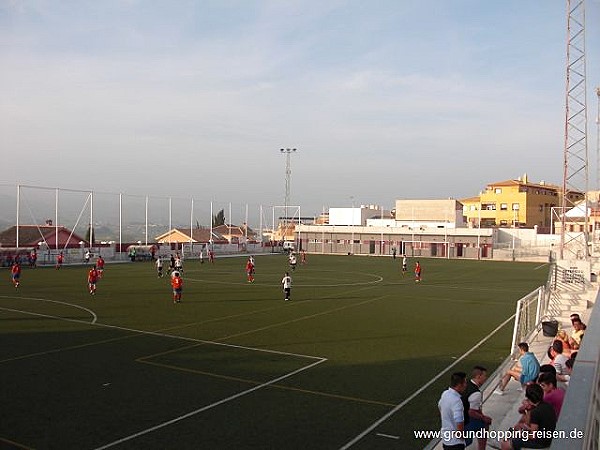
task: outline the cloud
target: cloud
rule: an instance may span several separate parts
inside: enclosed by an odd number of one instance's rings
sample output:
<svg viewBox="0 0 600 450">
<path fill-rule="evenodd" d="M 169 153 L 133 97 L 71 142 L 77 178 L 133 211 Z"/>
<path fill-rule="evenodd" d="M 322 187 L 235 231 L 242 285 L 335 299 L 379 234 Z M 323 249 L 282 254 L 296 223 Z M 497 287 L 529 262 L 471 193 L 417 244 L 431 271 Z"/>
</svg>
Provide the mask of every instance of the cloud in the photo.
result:
<svg viewBox="0 0 600 450">
<path fill-rule="evenodd" d="M 0 132 L 5 146 L 20 154 L 19 163 L 62 182 L 65 166 L 87 169 L 91 160 L 104 180 L 114 179 L 115 186 L 128 188 L 127 167 L 148 163 L 157 164 L 164 172 L 168 155 L 177 155 L 186 162 L 176 169 L 183 180 L 193 180 L 201 171 L 203 183 L 218 187 L 219 195 L 240 196 L 238 182 L 251 172 L 256 189 L 265 198 L 279 198 L 273 188 L 282 177 L 279 147 L 298 147 L 293 182 L 305 181 L 304 201 L 321 203 L 324 195 L 347 197 L 344 192 L 359 189 L 375 198 L 398 195 L 397 182 L 400 174 L 402 195 L 453 195 L 448 189 L 477 192 L 483 183 L 515 176 L 535 166 L 546 181 L 560 182 L 564 104 L 564 35 L 560 8 L 550 10 L 544 3 L 533 2 L 525 8 L 542 25 L 534 30 L 525 27 L 533 19 L 514 17 L 510 9 L 518 3 L 471 7 L 471 2 L 375 2 L 231 2 L 189 1 L 171 3 L 119 2 L 6 2 L 0 16 L 0 64 Z M 75 175 L 82 186 L 91 181 L 84 175 Z M 16 160 L 6 170 L 18 174 Z M 153 182 L 144 180 L 148 189 L 154 189 Z"/>
</svg>

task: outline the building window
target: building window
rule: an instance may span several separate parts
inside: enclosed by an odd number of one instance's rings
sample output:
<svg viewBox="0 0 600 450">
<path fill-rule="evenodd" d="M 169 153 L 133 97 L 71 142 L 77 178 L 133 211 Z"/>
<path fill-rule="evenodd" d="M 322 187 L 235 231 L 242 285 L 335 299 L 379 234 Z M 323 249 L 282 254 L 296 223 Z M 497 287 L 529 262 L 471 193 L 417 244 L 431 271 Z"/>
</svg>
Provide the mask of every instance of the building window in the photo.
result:
<svg viewBox="0 0 600 450">
<path fill-rule="evenodd" d="M 507 226 L 508 224 L 507 220 L 500 220 L 500 226 Z"/>
<path fill-rule="evenodd" d="M 502 193 L 502 189 L 500 188 L 495 188 L 495 191 L 493 191 L 497 194 L 501 194 Z"/>
<path fill-rule="evenodd" d="M 501 203 L 500 208 L 500 210 L 504 211 L 508 210 L 508 206 L 507 203 Z"/>
<path fill-rule="evenodd" d="M 487 210 L 496 210 L 496 204 L 494 203 L 488 203 L 486 204 L 482 204 L 482 209 Z"/>
<path fill-rule="evenodd" d="M 520 209 L 519 207 L 519 203 L 513 203 L 512 206 L 512 210 L 515 211 L 519 210 Z"/>
</svg>

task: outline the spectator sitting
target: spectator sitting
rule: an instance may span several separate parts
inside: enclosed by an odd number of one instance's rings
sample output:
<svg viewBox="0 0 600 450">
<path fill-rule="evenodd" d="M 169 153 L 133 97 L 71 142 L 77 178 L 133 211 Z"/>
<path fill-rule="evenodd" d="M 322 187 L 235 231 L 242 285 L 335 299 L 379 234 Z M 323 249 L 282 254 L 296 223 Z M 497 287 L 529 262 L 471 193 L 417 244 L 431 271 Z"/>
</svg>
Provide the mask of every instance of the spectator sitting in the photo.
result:
<svg viewBox="0 0 600 450">
<path fill-rule="evenodd" d="M 587 327 L 581 320 L 580 315 L 576 313 L 574 313 L 570 315 L 570 319 L 572 323 L 574 320 L 578 320 L 581 321 L 583 326 L 584 332 L 587 328 Z"/>
<path fill-rule="evenodd" d="M 543 400 L 544 392 L 539 384 L 531 384 L 526 387 L 525 397 L 531 404 L 531 408 L 527 410 L 525 414 L 526 418 L 515 425 L 515 429 L 529 434 L 521 438 L 514 438 L 509 441 L 505 441 L 501 443 L 502 450 L 518 450 L 522 448 L 546 448 L 550 446 L 552 442 L 552 433 L 555 429 L 556 425 L 556 416 L 553 407 Z M 541 436 L 537 434 L 531 434 L 531 432 L 542 432 Z"/>
<path fill-rule="evenodd" d="M 565 390 L 561 388 L 557 388 L 557 379 L 555 375 L 549 372 L 545 372 L 539 374 L 538 383 L 542 388 L 544 392 L 544 402 L 548 403 L 553 406 L 557 419 L 557 421 L 561 410 L 565 394 Z"/>
<path fill-rule="evenodd" d="M 586 327 L 579 318 L 572 319 L 573 330 L 569 338 L 569 344 L 571 349 L 578 350 L 580 347 L 583 336 L 585 332 Z"/>
<path fill-rule="evenodd" d="M 556 339 L 561 341 L 563 345 L 563 353 L 567 356 L 569 356 L 571 352 L 571 348 L 569 342 L 569 337 L 567 332 L 563 329 L 560 329 L 557 334 Z"/>
<path fill-rule="evenodd" d="M 536 381 L 539 374 L 540 365 L 537 359 L 533 353 L 529 351 L 529 344 L 522 342 L 518 344 L 520 357 L 519 361 L 520 367 L 516 366 L 506 372 L 503 376 L 497 389 L 494 390 L 494 394 L 503 395 L 505 389 L 511 377 L 520 382 L 522 390 L 526 384 L 528 384 Z"/>
<path fill-rule="evenodd" d="M 558 381 L 565 382 L 569 382 L 569 377 L 567 373 L 566 367 L 566 363 L 568 359 L 563 353 L 563 348 L 562 341 L 558 340 L 554 340 L 550 349 L 550 353 L 552 360 L 552 364 L 556 370 L 556 377 Z"/>
<path fill-rule="evenodd" d="M 538 379 L 543 374 L 549 373 L 554 377 L 556 377 L 556 368 L 551 364 L 542 364 L 540 368 Z M 522 415 L 521 421 L 525 421 L 525 411 L 532 409 L 533 406 L 526 397 L 518 409 L 518 413 Z"/>
</svg>

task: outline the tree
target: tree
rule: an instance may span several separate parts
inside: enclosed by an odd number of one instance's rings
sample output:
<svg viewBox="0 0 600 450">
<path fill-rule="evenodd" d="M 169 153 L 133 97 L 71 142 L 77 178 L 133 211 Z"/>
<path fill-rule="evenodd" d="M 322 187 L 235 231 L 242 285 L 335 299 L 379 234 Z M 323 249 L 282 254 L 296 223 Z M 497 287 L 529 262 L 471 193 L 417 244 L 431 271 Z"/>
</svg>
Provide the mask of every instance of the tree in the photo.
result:
<svg viewBox="0 0 600 450">
<path fill-rule="evenodd" d="M 217 214 L 213 216 L 212 222 L 212 226 L 214 227 L 225 224 L 225 218 L 224 211 L 222 208 Z"/>
</svg>

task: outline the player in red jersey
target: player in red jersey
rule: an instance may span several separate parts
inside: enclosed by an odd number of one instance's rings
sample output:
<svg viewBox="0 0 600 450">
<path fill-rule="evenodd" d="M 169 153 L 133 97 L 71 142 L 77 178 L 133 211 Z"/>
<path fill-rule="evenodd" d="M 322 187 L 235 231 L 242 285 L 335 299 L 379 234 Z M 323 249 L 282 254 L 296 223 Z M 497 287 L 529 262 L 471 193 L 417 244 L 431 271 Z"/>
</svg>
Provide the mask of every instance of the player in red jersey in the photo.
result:
<svg viewBox="0 0 600 450">
<path fill-rule="evenodd" d="M 414 269 L 415 278 L 415 282 L 417 283 L 421 282 L 421 277 L 422 269 L 420 263 L 417 261 L 415 265 L 415 271 Z"/>
<path fill-rule="evenodd" d="M 61 253 L 57 256 L 57 261 L 56 268 L 57 270 L 61 268 L 63 264 L 64 260 L 64 257 L 63 252 L 59 252 Z"/>
<path fill-rule="evenodd" d="M 16 259 L 11 268 L 11 275 L 13 284 L 15 288 L 19 288 L 20 280 L 21 268 L 19 263 Z"/>
<path fill-rule="evenodd" d="M 255 267 L 253 263 L 252 258 L 249 258 L 246 264 L 246 270 L 248 282 L 254 282 L 254 277 Z"/>
<path fill-rule="evenodd" d="M 88 275 L 88 282 L 89 292 L 91 295 L 95 295 L 96 291 L 96 284 L 98 280 L 99 275 L 95 265 L 89 270 Z"/>
<path fill-rule="evenodd" d="M 98 274 L 98 278 L 101 279 L 103 275 L 104 266 L 105 262 L 101 255 L 99 255 L 96 264 Z"/>
<path fill-rule="evenodd" d="M 183 284 L 183 280 L 178 272 L 174 270 L 171 280 L 171 284 L 173 291 L 173 303 L 177 303 L 181 302 Z"/>
</svg>

